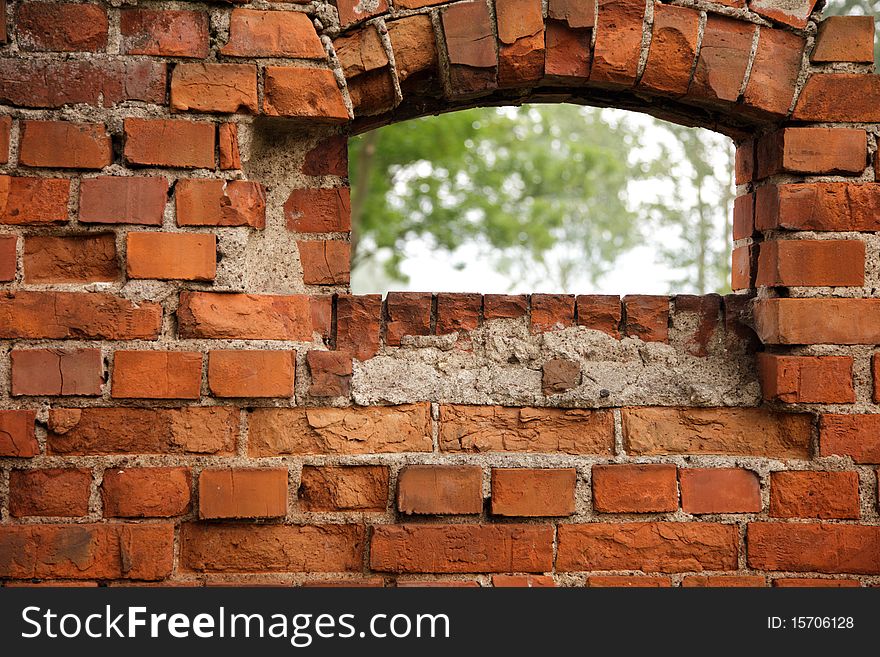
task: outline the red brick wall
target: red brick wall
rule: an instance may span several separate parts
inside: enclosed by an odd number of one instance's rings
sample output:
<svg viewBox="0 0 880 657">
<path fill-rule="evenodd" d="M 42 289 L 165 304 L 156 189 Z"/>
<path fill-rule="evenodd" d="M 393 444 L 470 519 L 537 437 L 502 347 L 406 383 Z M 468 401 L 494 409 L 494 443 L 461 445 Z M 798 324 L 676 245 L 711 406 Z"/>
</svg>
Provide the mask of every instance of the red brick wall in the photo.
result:
<svg viewBox="0 0 880 657">
<path fill-rule="evenodd" d="M 878 245 L 880 187 L 875 180 L 880 79 L 873 74 L 870 18 L 818 19 L 813 1 L 735 0 L 700 5 L 615 1 L 517 0 L 449 4 L 420 0 L 321 3 L 188 2 L 184 10 L 144 0 L 136 6 L 9 1 L 0 37 L 0 581 L 98 583 L 351 585 L 664 586 L 871 585 L 880 581 L 880 544 L 876 468 L 880 463 Z M 431 294 L 350 295 L 347 136 L 379 125 L 456 108 L 535 100 L 621 107 L 723 132 L 737 142 L 737 201 L 733 219 L 733 295 L 699 297 Z"/>
</svg>

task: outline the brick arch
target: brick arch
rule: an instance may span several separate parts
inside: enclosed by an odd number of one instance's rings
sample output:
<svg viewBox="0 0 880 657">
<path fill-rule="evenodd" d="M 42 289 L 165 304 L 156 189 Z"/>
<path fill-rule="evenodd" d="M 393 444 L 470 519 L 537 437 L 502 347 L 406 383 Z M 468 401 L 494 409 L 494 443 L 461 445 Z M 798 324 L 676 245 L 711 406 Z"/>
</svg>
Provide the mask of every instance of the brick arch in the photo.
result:
<svg viewBox="0 0 880 657">
<path fill-rule="evenodd" d="M 880 115 L 880 78 L 872 72 L 873 22 L 856 16 L 819 21 L 813 0 L 654 3 L 600 0 L 592 13 L 582 3 L 517 1 L 338 0 L 309 3 L 206 2 L 175 8 L 150 0 L 131 6 L 10 1 L 0 29 L 0 582 L 7 585 L 49 581 L 88 584 L 135 580 L 170 584 L 547 585 L 870 585 L 880 573 L 880 524 L 875 495 L 878 437 L 878 192 L 874 164 Z M 737 141 L 734 294 L 674 297 L 409 293 L 350 295 L 347 137 L 356 131 L 435 112 L 538 100 L 624 107 L 723 132 Z"/>
</svg>

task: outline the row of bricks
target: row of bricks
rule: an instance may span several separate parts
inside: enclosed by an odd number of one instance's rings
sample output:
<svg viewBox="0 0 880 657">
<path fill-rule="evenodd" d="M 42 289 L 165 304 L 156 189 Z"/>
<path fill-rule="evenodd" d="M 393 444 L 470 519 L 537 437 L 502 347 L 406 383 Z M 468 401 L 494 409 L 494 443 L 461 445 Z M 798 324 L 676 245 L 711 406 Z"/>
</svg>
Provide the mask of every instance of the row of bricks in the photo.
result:
<svg viewBox="0 0 880 657">
<path fill-rule="evenodd" d="M 441 453 L 535 453 L 610 456 L 616 453 L 633 456 L 716 455 L 806 460 L 812 457 L 845 456 L 860 464 L 880 464 L 880 414 L 820 414 L 818 453 L 813 454 L 813 415 L 748 408 L 700 408 L 632 407 L 620 409 L 623 452 L 615 449 L 614 411 L 525 407 L 439 405 L 436 421 L 432 419 L 429 403 L 396 406 L 256 408 L 247 411 L 247 436 L 241 435 L 241 409 L 225 406 L 170 408 L 95 407 L 49 409 L 44 449 L 35 437 L 36 410 L 0 410 L 0 456 L 25 458 L 46 455 L 118 455 L 131 454 L 230 455 L 245 441 L 251 458 L 296 455 L 368 455 L 434 452 L 434 431 Z"/>
<path fill-rule="evenodd" d="M 682 511 L 693 515 L 759 513 L 763 510 L 759 477 L 755 472 L 740 468 L 678 468 L 672 464 L 610 464 L 591 467 L 592 509 L 599 514 L 676 512 L 679 508 L 679 486 Z M 288 514 L 289 469 L 285 468 L 243 468 L 203 469 L 198 478 L 198 512 L 201 519 L 232 519 L 285 518 Z M 191 502 L 191 471 L 185 467 L 108 469 L 104 470 L 100 489 L 105 517 L 170 517 L 189 514 Z M 771 472 L 769 516 L 779 518 L 860 519 L 859 473 L 852 471 L 787 471 Z M 438 466 L 408 465 L 399 470 L 395 510 L 405 515 L 470 515 L 483 513 L 483 469 L 479 466 Z M 300 474 L 297 501 L 301 512 L 384 512 L 388 510 L 390 467 L 380 465 L 324 466 L 304 465 Z M 491 468 L 490 514 L 501 517 L 565 517 L 576 513 L 577 471 L 573 468 L 545 469 Z M 12 469 L 9 478 L 9 514 L 14 517 L 79 517 L 88 515 L 93 472 L 88 468 Z"/>
<path fill-rule="evenodd" d="M 741 525 L 715 522 L 598 522 L 583 524 L 403 524 L 399 525 L 327 524 L 316 525 L 183 523 L 180 527 L 179 572 L 202 573 L 364 573 L 365 553 L 372 573 L 588 573 L 598 571 L 640 571 L 646 573 L 684 573 L 739 570 Z M 164 580 L 175 571 L 175 526 L 169 523 L 104 523 L 100 524 L 32 524 L 0 525 L 0 554 L 14 549 L 14 558 L 0 560 L 0 577 L 5 579 Z M 751 570 L 771 572 L 880 575 L 880 526 L 776 521 L 747 523 L 744 559 Z"/>
</svg>

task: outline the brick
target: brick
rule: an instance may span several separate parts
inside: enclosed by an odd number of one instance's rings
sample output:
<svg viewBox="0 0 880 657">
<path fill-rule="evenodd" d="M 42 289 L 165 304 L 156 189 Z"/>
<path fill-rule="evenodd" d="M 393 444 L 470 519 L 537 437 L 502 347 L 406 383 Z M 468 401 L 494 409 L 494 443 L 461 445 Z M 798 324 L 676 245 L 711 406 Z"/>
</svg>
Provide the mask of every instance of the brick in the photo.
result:
<svg viewBox="0 0 880 657">
<path fill-rule="evenodd" d="M 621 305 L 620 297 L 614 295 L 580 295 L 576 297 L 577 313 L 577 324 L 593 330 L 601 331 L 617 339 L 620 339 Z"/>
<path fill-rule="evenodd" d="M 175 200 L 178 226 L 247 226 L 261 229 L 265 227 L 266 217 L 266 198 L 265 189 L 260 183 L 240 180 L 225 181 L 221 180 L 188 179 L 178 181 L 175 190 Z"/>
<path fill-rule="evenodd" d="M 350 119 L 335 78 L 330 70 L 298 67 L 278 67 L 268 66 L 265 70 L 265 88 L 263 104 L 264 113 L 271 116 L 282 116 L 311 119 L 316 122 L 335 123 L 344 123 Z"/>
<path fill-rule="evenodd" d="M 596 511 L 602 513 L 642 513 L 675 511 L 678 507 L 678 493 L 676 476 L 677 468 L 671 464 L 629 464 L 627 465 L 593 465 L 592 472 L 593 505 Z"/>
<path fill-rule="evenodd" d="M 873 464 L 880 463 L 880 415 L 859 414 L 853 415 L 831 414 L 824 414 L 819 417 L 819 443 L 821 456 L 827 456 L 838 455 L 851 457 L 854 462 L 861 464 L 869 463 Z"/>
<path fill-rule="evenodd" d="M 332 43 L 348 83 L 349 93 L 356 115 L 374 115 L 390 109 L 394 106 L 396 100 L 389 59 L 376 26 L 369 25 L 348 36 L 338 38 Z"/>
<path fill-rule="evenodd" d="M 162 307 L 156 303 L 144 302 L 136 305 L 126 299 L 102 293 L 56 292 L 33 292 L 18 291 L 4 293 L 0 298 L 0 339 L 20 338 L 47 339 L 64 339 L 68 338 L 117 340 L 140 339 L 154 340 L 158 337 L 162 318 Z"/>
<path fill-rule="evenodd" d="M 124 153 L 126 161 L 132 165 L 156 166 L 190 168 L 214 168 L 215 128 L 212 123 L 180 120 L 126 118 L 124 123 L 125 141 Z"/>
<path fill-rule="evenodd" d="M 575 297 L 571 295 L 551 294 L 532 294 L 531 299 L 531 306 L 530 325 L 532 333 L 546 332 L 564 329 L 574 324 L 575 304 Z"/>
<path fill-rule="evenodd" d="M 433 26 L 429 15 L 422 14 L 391 21 L 385 21 L 394 54 L 398 79 L 405 97 L 409 90 L 423 85 L 427 87 L 439 76 L 438 67 L 438 57 Z"/>
<path fill-rule="evenodd" d="M 98 176 L 100 177 L 83 179 L 80 184 L 79 217 L 80 223 L 117 223 L 161 226 L 168 192 L 168 181 L 163 177 L 126 177 Z"/>
<path fill-rule="evenodd" d="M 605 86 L 618 86 L 629 87 L 635 84 L 640 54 L 645 8 L 645 4 L 637 0 L 599 0 L 596 30 L 596 38 L 590 80 Z"/>
<path fill-rule="evenodd" d="M 786 240 L 782 241 L 765 241 L 761 245 L 758 261 L 757 285 L 768 286 L 863 286 L 865 278 L 865 243 L 857 240 Z"/>
<path fill-rule="evenodd" d="M 187 467 L 130 468 L 115 467 L 104 470 L 101 492 L 105 517 L 122 517 L 137 518 L 170 517 L 182 515 L 189 512 L 191 501 L 191 473 Z"/>
<path fill-rule="evenodd" d="M 605 588 L 609 587 L 620 588 L 662 588 L 671 587 L 672 583 L 670 577 L 646 576 L 630 576 L 622 575 L 616 576 L 613 575 L 609 576 L 589 576 L 586 581 L 586 585 L 591 588 Z"/>
<path fill-rule="evenodd" d="M 172 75 L 170 92 L 171 106 L 172 110 L 228 113 L 243 112 L 254 113 L 258 112 L 257 83 L 257 70 L 254 64 L 182 63 L 175 66 Z"/>
<path fill-rule="evenodd" d="M 700 357 L 709 356 L 711 344 L 719 327 L 722 314 L 722 301 L 720 296 L 715 294 L 707 295 L 677 295 L 674 299 L 674 321 L 681 324 L 683 343 L 688 354 Z"/>
<path fill-rule="evenodd" d="M 684 512 L 692 514 L 736 513 L 759 513 L 762 509 L 762 502 L 759 478 L 755 472 L 741 468 L 681 468 L 679 472 L 682 506 Z"/>
<path fill-rule="evenodd" d="M 249 452 L 252 457 L 294 454 L 370 454 L 408 452 L 428 452 L 432 450 L 430 407 L 425 403 L 394 406 L 331 408 L 276 408 L 255 409 L 250 413 L 249 428 Z"/>
<path fill-rule="evenodd" d="M 24 166 L 58 168 L 100 169 L 112 163 L 112 145 L 104 124 L 78 123 L 58 121 L 46 121 L 24 120 L 21 123 L 19 163 Z"/>
<path fill-rule="evenodd" d="M 374 571 L 405 573 L 501 573 L 513 571 L 542 573 L 552 570 L 553 554 L 553 529 L 549 525 L 380 525 L 374 527 L 370 547 L 370 566 Z"/>
<path fill-rule="evenodd" d="M 756 208 L 756 223 L 759 230 L 782 228 L 798 230 L 839 231 L 874 231 L 880 228 L 880 184 L 815 183 L 772 186 L 764 186 L 758 189 Z"/>
<path fill-rule="evenodd" d="M 209 353 L 208 362 L 208 384 L 212 395 L 216 397 L 275 397 L 288 398 L 293 397 L 295 369 L 295 352 L 289 351 L 249 350 L 214 350 Z"/>
<path fill-rule="evenodd" d="M 304 582 L 300 585 L 305 588 L 381 588 L 385 587 L 385 582 L 384 578 L 378 577 L 373 577 L 369 578 L 350 579 L 328 580 L 313 580 Z"/>
<path fill-rule="evenodd" d="M 86 283 L 104 281 L 115 281 L 121 276 L 117 259 L 115 235 L 111 233 L 89 234 L 58 237 L 33 235 L 25 237 L 23 258 L 24 272 L 24 282 L 29 283 Z"/>
<path fill-rule="evenodd" d="M 103 364 L 100 349 L 33 349 L 29 350 L 15 349 L 10 352 L 12 376 L 12 395 L 34 395 L 38 396 L 73 395 L 100 395 L 103 381 Z"/>
<path fill-rule="evenodd" d="M 754 307 L 756 333 L 765 344 L 880 344 L 880 299 L 814 298 L 810 299 L 792 298 L 773 298 L 759 300 Z"/>
<path fill-rule="evenodd" d="M 563 359 L 552 359 L 545 362 L 542 367 L 542 391 L 545 396 L 549 396 L 557 394 L 561 394 L 580 385 L 581 379 L 581 367 L 579 363 Z"/>
<path fill-rule="evenodd" d="M 764 136 L 757 142 L 757 178 L 763 178 L 781 173 L 830 174 L 860 174 L 865 170 L 867 159 L 867 149 L 866 132 L 860 129 L 842 128 L 786 128 Z"/>
<path fill-rule="evenodd" d="M 744 106 L 778 117 L 786 117 L 792 103 L 801 68 L 805 39 L 788 31 L 761 27 L 757 49 L 743 98 Z"/>
<path fill-rule="evenodd" d="M 700 13 L 694 9 L 657 3 L 654 7 L 654 18 L 652 36 L 644 73 L 638 87 L 665 94 L 682 96 L 687 92 L 697 51 L 699 31 Z"/>
<path fill-rule="evenodd" d="M 330 175 L 343 177 L 348 176 L 348 138 L 344 135 L 336 135 L 319 140 L 311 150 L 306 153 L 301 170 L 305 175 L 314 176 Z"/>
<path fill-rule="evenodd" d="M 669 304 L 669 299 L 665 296 L 637 295 L 629 295 L 623 298 L 623 304 L 625 315 L 625 334 L 630 337 L 637 337 L 647 342 L 668 342 Z"/>
<path fill-rule="evenodd" d="M 288 472 L 286 468 L 261 469 L 225 468 L 223 469 L 206 469 L 201 472 L 199 479 L 199 517 L 205 519 L 236 518 L 271 518 L 284 517 L 287 513 Z"/>
<path fill-rule="evenodd" d="M 231 12 L 229 28 L 229 39 L 221 49 L 222 55 L 248 57 L 283 57 L 313 59 L 326 59 L 326 54 L 309 16 L 301 12 L 275 11 L 262 11 L 236 8 Z"/>
<path fill-rule="evenodd" d="M 697 64 L 687 95 L 714 106 L 724 106 L 734 103 L 738 98 L 749 62 L 755 26 L 732 18 L 711 14 L 707 21 Z"/>
<path fill-rule="evenodd" d="M 86 104 L 94 106 L 112 107 L 124 101 L 141 101 L 146 103 L 161 104 L 165 103 L 166 63 L 156 61 L 123 61 L 117 58 L 98 58 L 87 60 L 23 60 L 19 58 L 8 58 L 0 62 L 0 76 L 4 81 L 0 93 L 0 100 L 6 104 L 35 108 L 57 108 L 72 104 Z"/>
<path fill-rule="evenodd" d="M 840 62 L 869 63 L 874 62 L 874 21 L 872 16 L 828 16 L 820 22 L 815 47 L 811 55 L 811 61 L 815 63 Z"/>
<path fill-rule="evenodd" d="M 818 0 L 798 0 L 782 3 L 777 0 L 749 0 L 749 8 L 763 17 L 800 29 L 804 28 Z"/>
<path fill-rule="evenodd" d="M 577 525 L 560 525 L 558 529 L 557 571 L 628 570 L 640 570 L 647 573 L 655 572 L 668 573 L 711 570 L 732 570 L 737 568 L 738 538 L 737 526 L 716 523 L 650 522 L 628 522 L 624 523 L 596 523 Z"/>
<path fill-rule="evenodd" d="M 312 340 L 314 332 L 322 330 L 313 320 L 313 311 L 318 299 L 303 295 L 260 295 L 201 292 L 182 292 L 178 309 L 179 337 L 190 338 L 286 340 L 308 342 Z"/>
<path fill-rule="evenodd" d="M 9 514 L 14 517 L 41 516 L 66 517 L 77 517 L 89 515 L 89 501 L 92 478 L 91 470 L 87 468 L 53 468 L 37 470 L 12 470 L 9 475 Z"/>
<path fill-rule="evenodd" d="M 221 406 L 179 408 L 92 408 L 74 409 L 52 408 L 49 413 L 47 443 L 49 454 L 186 454 L 228 454 L 234 449 L 239 429 L 239 409 Z"/>
<path fill-rule="evenodd" d="M 482 469 L 478 466 L 448 466 L 413 465 L 402 468 L 398 478 L 397 509 L 403 514 L 480 514 L 483 506 L 482 487 Z"/>
<path fill-rule="evenodd" d="M 812 417 L 808 414 L 778 413 L 760 409 L 743 408 L 713 409 L 656 407 L 652 408 L 622 408 L 622 425 L 625 448 L 628 454 L 641 456 L 675 454 L 720 454 L 782 458 L 809 458 L 812 429 Z"/>
<path fill-rule="evenodd" d="M 337 306 L 337 329 L 336 344 L 337 348 L 352 354 L 355 358 L 362 361 L 370 358 L 378 352 L 380 345 L 380 320 L 382 309 L 382 295 L 364 295 L 360 296 L 346 295 L 339 295 L 336 302 Z"/>
<path fill-rule="evenodd" d="M 288 229 L 303 233 L 347 232 L 351 230 L 350 190 L 346 187 L 324 189 L 293 189 L 284 206 L 284 214 Z"/>
<path fill-rule="evenodd" d="M 170 399 L 198 399 L 200 395 L 202 363 L 202 354 L 197 352 L 136 351 L 115 351 L 114 358 L 111 394 L 113 398 Z"/>
<path fill-rule="evenodd" d="M 764 587 L 767 585 L 764 577 L 759 575 L 740 575 L 720 576 L 716 575 L 702 576 L 690 575 L 683 578 L 681 587 L 692 588 L 698 587 L 707 588 L 721 587 L 728 588 L 749 588 Z"/>
<path fill-rule="evenodd" d="M 207 58 L 210 52 L 210 42 L 208 13 L 202 11 L 129 9 L 120 10 L 120 29 L 122 37 L 121 49 L 123 53 L 137 55 L 153 55 L 197 58 L 202 59 Z"/>
<path fill-rule="evenodd" d="M 0 235 L 0 282 L 15 280 L 17 269 L 17 248 L 18 238 L 14 235 Z"/>
<path fill-rule="evenodd" d="M 571 28 L 591 28 L 595 26 L 595 6 L 590 3 L 584 3 L 577 0 L 549 0 L 548 5 L 548 16 L 553 19 L 566 22 Z"/>
<path fill-rule="evenodd" d="M 396 8 L 411 9 L 416 9 L 443 4 L 443 0 L 397 0 L 394 4 Z"/>
<path fill-rule="evenodd" d="M 731 255 L 731 290 L 746 290 L 755 286 L 755 275 L 753 263 L 756 246 L 751 244 L 734 248 Z"/>
<path fill-rule="evenodd" d="M 479 588 L 480 584 L 473 580 L 438 580 L 432 581 L 428 580 L 398 581 L 396 583 L 396 588 Z"/>
<path fill-rule="evenodd" d="M 540 0 L 496 0 L 495 11 L 498 31 L 499 51 L 498 82 L 500 87 L 511 87 L 535 83 L 543 77 L 545 53 L 543 8 Z"/>
<path fill-rule="evenodd" d="M 521 295 L 510 295 L 488 294 L 483 296 L 483 312 L 485 320 L 500 319 L 517 319 L 524 316 L 528 313 L 529 304 L 528 297 Z"/>
<path fill-rule="evenodd" d="M 218 128 L 218 143 L 219 165 L 221 170 L 234 170 L 241 169 L 241 163 L 240 152 L 238 142 L 238 126 L 234 123 L 223 123 Z"/>
<path fill-rule="evenodd" d="M 364 512 L 385 512 L 388 506 L 390 473 L 387 466 L 374 465 L 354 466 L 307 466 L 302 467 L 298 496 L 300 509 L 310 512 L 360 511 Z"/>
<path fill-rule="evenodd" d="M 48 51 L 61 52 L 72 51 L 95 52 L 107 49 L 108 19 L 106 10 L 98 4 L 56 4 L 40 2 L 29 2 L 19 6 L 15 19 L 15 30 L 17 34 L 19 48 L 24 51 Z"/>
<path fill-rule="evenodd" d="M 733 239 L 738 240 L 745 239 L 752 236 L 755 231 L 755 223 L 754 219 L 755 207 L 755 194 L 751 193 L 736 197 L 734 202 L 733 217 Z"/>
<path fill-rule="evenodd" d="M 880 573 L 880 527 L 853 525 L 817 523 L 749 523 L 747 533 L 748 567 L 759 570 L 838 574 L 843 573 L 874 575 Z"/>
<path fill-rule="evenodd" d="M 856 588 L 860 587 L 858 580 L 845 579 L 805 578 L 780 578 L 773 581 L 775 587 L 789 588 L 798 587 L 806 587 L 810 588 L 823 587 L 837 588 L 850 587 Z"/>
<path fill-rule="evenodd" d="M 543 469 L 513 468 L 492 468 L 491 509 L 493 515 L 517 517 L 566 516 L 575 513 L 575 493 L 577 474 L 575 468 Z"/>
<path fill-rule="evenodd" d="M 8 116 L 2 116 L 0 119 L 0 164 L 5 164 L 9 162 L 10 139 L 10 135 L 12 127 L 12 117 Z"/>
<path fill-rule="evenodd" d="M 139 279 L 182 280 L 207 281 L 213 280 L 216 274 L 216 236 L 212 234 L 141 232 L 133 232 L 126 235 L 127 261 L 127 275 L 131 278 Z"/>
<path fill-rule="evenodd" d="M 855 399 L 852 380 L 852 371 L 853 359 L 849 357 L 841 357 L 781 356 L 762 353 L 758 355 L 758 372 L 764 399 L 781 401 L 788 403 L 853 403 Z"/>
<path fill-rule="evenodd" d="M 358 0 L 331 0 L 331 3 L 336 7 L 339 16 L 340 24 L 343 29 L 351 25 L 377 15 L 383 14 L 388 11 L 388 4 L 386 0 L 379 0 L 369 5 L 365 5 Z M 437 3 L 432 0 L 404 0 L 402 7 L 407 8 L 406 3 L 412 3 L 420 7 Z"/>
<path fill-rule="evenodd" d="M 566 85 L 572 83 L 584 82 L 589 76 L 591 64 L 591 51 L 590 46 L 592 29 L 574 29 L 568 26 L 565 22 L 547 19 L 545 29 L 545 59 L 544 63 L 545 83 Z"/>
<path fill-rule="evenodd" d="M 798 121 L 847 122 L 873 122 L 880 121 L 880 75 L 838 73 L 816 74 L 809 77 L 801 93 L 791 118 Z"/>
<path fill-rule="evenodd" d="M 431 334 L 432 293 L 402 292 L 389 292 L 386 297 L 386 305 L 387 317 L 385 341 L 388 346 L 400 346 L 404 336 L 422 336 Z"/>
<path fill-rule="evenodd" d="M 842 519 L 858 519 L 860 515 L 859 488 L 859 477 L 857 472 L 778 471 L 771 473 L 770 486 L 770 513 L 771 517 L 794 518 Z"/>
<path fill-rule="evenodd" d="M 0 577 L 23 579 L 101 579 L 162 580 L 171 574 L 174 552 L 174 527 L 170 524 L 62 524 L 58 525 L 21 525 L 0 527 Z"/>
<path fill-rule="evenodd" d="M 350 280 L 350 242 L 338 240 L 308 240 L 306 241 L 297 241 L 297 246 L 303 271 L 303 282 L 307 285 L 348 285 Z"/>
<path fill-rule="evenodd" d="M 332 397 L 349 396 L 353 371 L 352 356 L 346 352 L 336 351 L 324 351 L 312 350 L 307 353 L 306 358 L 311 377 L 311 381 L 308 391 L 308 395 L 322 397 Z"/>
<path fill-rule="evenodd" d="M 40 452 L 40 447 L 35 436 L 35 426 L 36 412 L 31 410 L 0 410 L 0 456 L 9 457 L 27 458 L 37 456 Z"/>
<path fill-rule="evenodd" d="M 496 41 L 491 17 L 486 2 L 474 1 L 445 7 L 440 13 L 449 61 L 449 80 L 452 96 L 465 97 L 483 94 L 497 88 L 497 76 L 498 60 L 496 52 Z"/>
<path fill-rule="evenodd" d="M 492 575 L 492 586 L 498 588 L 507 588 L 511 587 L 524 588 L 535 588 L 548 587 L 552 588 L 556 586 L 552 576 L 542 575 L 533 575 L 528 574 L 524 575 Z"/>
<path fill-rule="evenodd" d="M 740 185 L 750 182 L 754 179 L 756 163 L 756 143 L 754 137 L 741 142 L 737 146 L 735 154 L 735 184 Z"/>
<path fill-rule="evenodd" d="M 613 443 L 613 417 L 610 411 L 592 411 L 576 409 L 549 409 L 490 406 L 445 405 L 440 406 L 440 418 L 439 441 L 441 450 L 448 452 L 491 452 L 495 451 L 563 453 L 574 454 L 611 454 Z"/>
<path fill-rule="evenodd" d="M 472 331 L 479 326 L 482 307 L 482 295 L 470 293 L 439 293 L 437 299 L 435 334 L 442 335 L 463 331 Z"/>
</svg>

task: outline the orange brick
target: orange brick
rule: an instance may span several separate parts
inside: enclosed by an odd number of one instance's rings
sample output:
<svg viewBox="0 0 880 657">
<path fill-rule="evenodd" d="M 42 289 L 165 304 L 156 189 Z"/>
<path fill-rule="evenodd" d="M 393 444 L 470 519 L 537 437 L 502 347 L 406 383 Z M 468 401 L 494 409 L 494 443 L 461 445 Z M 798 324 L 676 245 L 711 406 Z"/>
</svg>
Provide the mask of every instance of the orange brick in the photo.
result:
<svg viewBox="0 0 880 657">
<path fill-rule="evenodd" d="M 860 515 L 859 490 L 859 478 L 856 472 L 779 471 L 771 473 L 770 515 L 774 517 L 797 518 L 842 519 L 858 519 Z"/>
<path fill-rule="evenodd" d="M 477 466 L 406 466 L 400 471 L 398 483 L 397 507 L 400 512 L 408 514 L 476 514 L 481 512 L 483 503 L 482 490 L 482 469 Z"/>
<path fill-rule="evenodd" d="M 84 235 L 73 235 L 60 237 L 34 235 L 26 237 L 24 243 L 24 280 L 28 283 L 87 283 L 103 281 L 110 282 L 118 280 L 120 272 L 117 257 L 115 234 L 109 233 L 98 234 L 91 233 Z"/>
<path fill-rule="evenodd" d="M 177 279 L 181 280 L 212 281 L 216 274 L 216 257 L 217 245 L 216 236 L 212 234 L 190 233 L 161 233 L 133 232 L 127 234 L 127 275 L 132 278 L 149 278 L 167 280 Z"/>
<path fill-rule="evenodd" d="M 819 428 L 820 434 L 819 443 L 821 456 L 841 455 L 850 457 L 857 463 L 880 463 L 880 415 L 858 414 L 851 415 L 835 414 L 823 414 L 820 418 Z"/>
<path fill-rule="evenodd" d="M 152 10 L 136 8 L 123 8 L 120 12 L 120 29 L 122 37 L 122 52 L 126 54 L 205 58 L 210 54 L 209 20 L 207 12 L 201 11 L 173 10 Z"/>
<path fill-rule="evenodd" d="M 609 587 L 620 588 L 663 588 L 672 586 L 670 577 L 642 576 L 591 576 L 587 578 L 587 586 L 593 588 L 605 588 Z"/>
<path fill-rule="evenodd" d="M 28 458 L 40 454 L 40 448 L 35 436 L 35 426 L 36 412 L 31 410 L 0 410 L 0 456 Z"/>
<path fill-rule="evenodd" d="M 873 63 L 874 59 L 874 21 L 872 16 L 828 16 L 819 23 L 819 29 L 816 41 L 816 45 L 811 55 L 811 61 L 816 63 L 839 62 Z"/>
<path fill-rule="evenodd" d="M 137 351 L 115 351 L 112 380 L 112 398 L 168 399 L 196 399 L 200 397 L 202 367 L 202 353 L 192 352 Z"/>
<path fill-rule="evenodd" d="M 172 110 L 228 113 L 242 112 L 256 113 L 258 108 L 257 87 L 257 68 L 252 64 L 181 63 L 175 66 L 172 74 L 170 92 Z"/>
<path fill-rule="evenodd" d="M 203 470 L 199 478 L 199 513 L 201 518 L 209 519 L 222 518 L 261 518 L 284 517 L 287 513 L 288 472 L 286 468 L 263 469 L 253 469 L 229 468 Z"/>
<path fill-rule="evenodd" d="M 556 587 L 555 582 L 551 576 L 543 575 L 492 575 L 492 585 L 499 588 L 504 587 L 512 587 L 525 588 Z"/>
<path fill-rule="evenodd" d="M 691 575 L 683 578 L 682 582 L 682 586 L 687 588 L 700 587 L 708 588 L 717 587 L 745 587 L 749 588 L 760 587 L 764 587 L 768 584 L 763 576 L 756 575 L 704 576 Z"/>
<path fill-rule="evenodd" d="M 100 177 L 83 179 L 80 184 L 79 219 L 80 223 L 113 223 L 140 224 L 161 226 L 167 197 L 168 183 L 164 177 L 130 177 L 98 176 Z"/>
<path fill-rule="evenodd" d="M 303 466 L 298 493 L 300 508 L 306 511 L 328 512 L 345 511 L 386 512 L 388 504 L 390 474 L 388 466 L 366 465 L 362 466 Z"/>
<path fill-rule="evenodd" d="M 557 469 L 493 468 L 491 502 L 492 514 L 503 516 L 567 516 L 575 512 L 575 491 L 577 476 L 574 468 Z"/>
<path fill-rule="evenodd" d="M 853 358 L 847 357 L 778 356 L 761 352 L 758 356 L 758 370 L 764 399 L 781 401 L 789 403 L 851 403 L 855 401 L 852 379 Z"/>
<path fill-rule="evenodd" d="M 313 59 L 326 59 L 326 54 L 309 16 L 301 12 L 265 11 L 246 9 L 232 9 L 229 26 L 229 39 L 221 49 L 222 55 L 245 57 L 279 57 Z"/>
<path fill-rule="evenodd" d="M 24 120 L 21 124 L 19 163 L 25 166 L 59 168 L 100 169 L 112 163 L 112 144 L 103 124 L 74 123 L 59 121 L 46 121 Z"/>
<path fill-rule="evenodd" d="M 10 355 L 12 374 L 12 395 L 100 395 L 103 381 L 103 363 L 100 349 L 36 349 L 34 350 L 11 350 Z"/>
<path fill-rule="evenodd" d="M 669 464 L 596 465 L 592 469 L 593 503 L 597 513 L 639 513 L 675 511 L 678 507 L 678 494 L 676 476 L 676 466 Z"/>
<path fill-rule="evenodd" d="M 191 475 L 189 469 L 184 467 L 135 468 L 109 468 L 104 471 L 101 489 L 105 517 L 170 517 L 184 514 L 189 511 L 191 496 Z"/>
<path fill-rule="evenodd" d="M 303 271 L 303 282 L 308 285 L 347 285 L 350 280 L 350 261 L 351 255 L 349 242 L 338 240 L 311 240 L 307 241 L 297 241 L 297 246 Z"/>
<path fill-rule="evenodd" d="M 0 282 L 12 281 L 15 279 L 17 270 L 17 248 L 18 238 L 14 235 L 0 235 Z"/>
<path fill-rule="evenodd" d="M 762 510 L 760 484 L 757 474 L 751 471 L 739 468 L 681 468 L 679 472 L 682 504 L 682 508 L 686 513 L 697 514 L 724 513 L 756 513 Z"/>
<path fill-rule="evenodd" d="M 866 133 L 863 129 L 843 128 L 814 128 L 786 128 L 764 136 L 757 142 L 757 175 L 759 179 L 781 173 L 824 174 L 858 174 L 864 171 L 867 161 L 867 148 Z"/>
<path fill-rule="evenodd" d="M 178 181 L 175 191 L 177 222 L 179 226 L 247 226 L 264 229 L 266 208 L 265 190 L 261 184 L 255 182 L 191 179 Z"/>
<path fill-rule="evenodd" d="M 838 574 L 860 574 L 873 575 L 880 574 L 880 527 L 844 524 L 774 522 L 756 522 L 748 524 L 747 535 L 748 567 L 759 570 Z"/>
<path fill-rule="evenodd" d="M 217 397 L 292 397 L 294 388 L 295 360 L 295 352 L 270 350 L 216 350 L 210 352 L 208 360 L 208 383 L 212 394 Z"/>
<path fill-rule="evenodd" d="M 34 178 L 0 175 L 0 224 L 15 225 L 62 223 L 68 221 L 68 206 L 70 182 L 68 179 L 51 178 Z"/>
<path fill-rule="evenodd" d="M 127 118 L 124 123 L 125 140 L 124 155 L 127 162 L 133 165 L 193 168 L 213 168 L 215 164 L 215 127 L 213 123 L 178 120 Z"/>
<path fill-rule="evenodd" d="M 865 278 L 865 242 L 852 240 L 786 240 L 782 241 L 766 241 L 761 244 L 758 261 L 757 286 L 863 286 Z"/>
<path fill-rule="evenodd" d="M 39 470 L 14 470 L 10 471 L 9 490 L 9 512 L 13 517 L 36 516 L 75 517 L 88 515 L 89 509 L 89 501 L 92 478 L 91 470 L 87 468 L 55 468 Z"/>
</svg>

